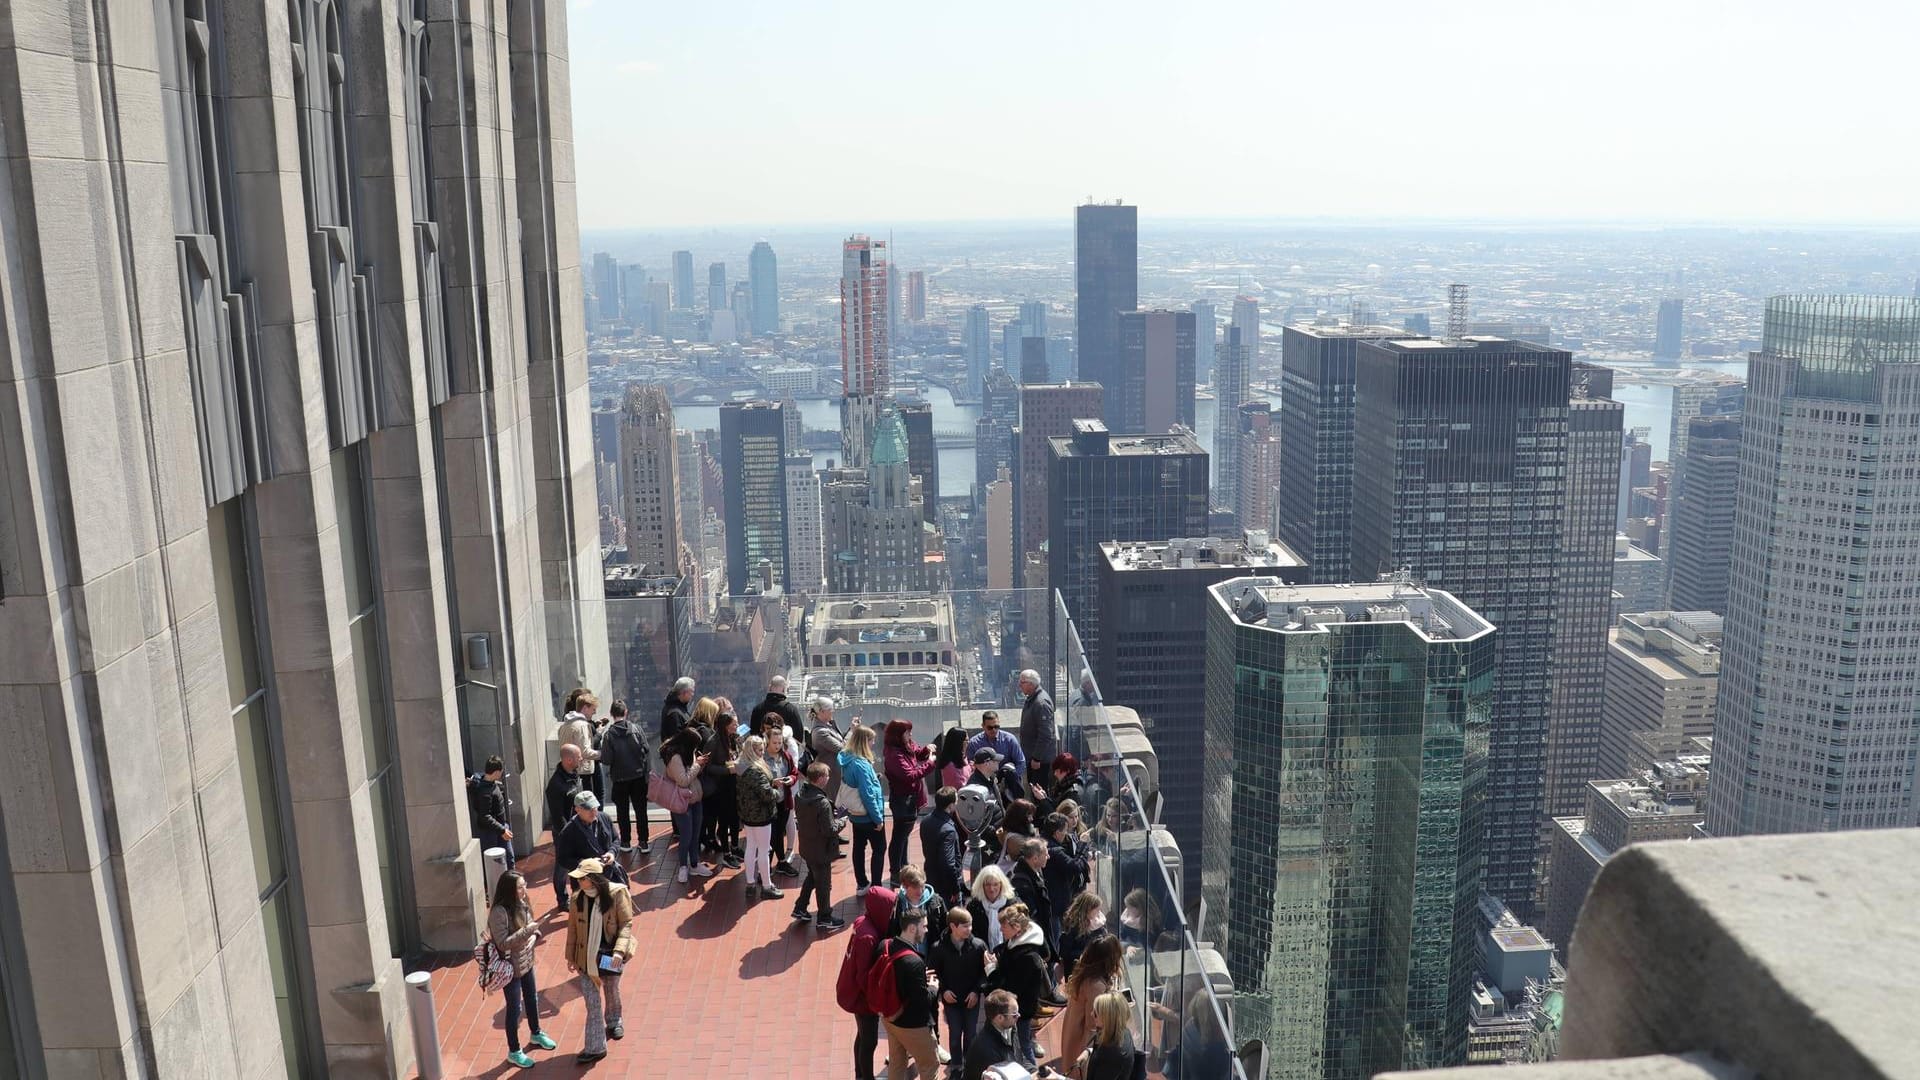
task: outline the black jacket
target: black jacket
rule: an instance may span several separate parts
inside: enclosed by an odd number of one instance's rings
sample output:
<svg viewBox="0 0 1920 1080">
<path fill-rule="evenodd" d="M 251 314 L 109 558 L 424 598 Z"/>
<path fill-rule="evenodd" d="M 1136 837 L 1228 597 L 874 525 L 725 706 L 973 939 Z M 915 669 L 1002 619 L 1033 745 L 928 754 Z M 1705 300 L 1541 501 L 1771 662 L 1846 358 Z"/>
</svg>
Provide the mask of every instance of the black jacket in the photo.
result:
<svg viewBox="0 0 1920 1080">
<path fill-rule="evenodd" d="M 802 781 L 797 785 L 795 793 L 795 814 L 799 854 L 806 862 L 810 872 L 826 874 L 834 852 L 836 833 L 832 812 L 832 805 L 823 789 L 809 782 Z"/>
<path fill-rule="evenodd" d="M 1122 1030 L 1120 1039 L 1114 1043 L 1091 1048 L 1089 1064 L 1084 1080 L 1129 1080 L 1133 1077 L 1136 1054 L 1130 1031 Z"/>
<path fill-rule="evenodd" d="M 554 854 L 557 873 L 569 873 L 584 859 L 599 859 L 606 864 L 608 879 L 622 883 L 626 882 L 626 874 L 614 854 L 618 839 L 611 821 L 603 813 L 590 825 L 575 815 L 560 832 L 554 843 Z"/>
<path fill-rule="evenodd" d="M 990 1022 L 985 1022 L 977 1035 L 971 1039 L 964 1061 L 963 1080 L 982 1080 L 986 1069 L 996 1065 L 1019 1062 L 1016 1029 L 1010 1029 L 1004 1034 Z"/>
<path fill-rule="evenodd" d="M 962 893 L 962 869 L 963 847 L 958 826 L 950 813 L 936 809 L 925 816 L 918 827 L 928 885 L 941 897 L 951 899 Z"/>
<path fill-rule="evenodd" d="M 1108 935 L 1109 931 L 1104 927 L 1083 933 L 1075 931 L 1063 925 L 1060 941 L 1056 944 L 1056 952 L 1062 967 L 1061 976 L 1063 980 L 1070 977 L 1074 968 L 1088 946 L 1097 938 Z"/>
<path fill-rule="evenodd" d="M 503 832 L 510 828 L 508 821 L 509 805 L 503 780 L 497 781 L 488 780 L 480 773 L 469 777 L 467 783 L 472 829 L 477 836 L 484 831 Z"/>
<path fill-rule="evenodd" d="M 601 734 L 597 747 L 601 755 L 601 765 L 606 768 L 610 779 L 617 782 L 646 779 L 650 773 L 650 752 L 643 734 L 628 716 L 614 722 Z"/>
<path fill-rule="evenodd" d="M 938 936 L 945 936 L 948 906 L 939 893 L 928 886 L 928 899 L 918 907 L 926 913 L 925 923 L 926 941 L 931 942 Z M 889 933 L 897 938 L 901 928 L 901 914 L 911 906 L 906 898 L 906 891 L 904 887 L 895 890 L 895 904 L 889 925 Z"/>
<path fill-rule="evenodd" d="M 675 694 L 670 692 L 663 703 L 660 725 L 660 745 L 664 746 L 676 733 L 690 721 L 692 707 L 690 703 L 682 703 Z"/>
<path fill-rule="evenodd" d="M 901 1029 L 925 1028 L 931 1024 L 934 996 L 927 982 L 927 967 L 925 961 L 913 947 L 898 938 L 888 938 L 884 944 L 893 956 L 893 971 L 903 1007 L 899 1015 L 887 1019 Z"/>
<path fill-rule="evenodd" d="M 1034 924 L 1046 934 L 1052 934 L 1052 917 L 1054 910 L 1049 892 L 1044 881 L 1022 860 L 1016 863 L 1009 877 L 1019 901 L 1026 904 Z M 1055 943 L 1049 940 L 1050 947 Z"/>
<path fill-rule="evenodd" d="M 964 1005 L 967 996 L 980 990 L 986 978 L 985 963 L 988 950 L 983 940 L 976 936 L 971 936 L 957 945 L 943 926 L 938 938 L 930 938 L 927 955 L 927 964 L 938 976 L 942 993 L 952 992 L 960 1004 Z"/>
<path fill-rule="evenodd" d="M 778 715 L 789 733 L 789 742 L 803 750 L 806 745 L 806 733 L 801 712 L 784 694 L 768 693 L 763 700 L 752 709 L 749 720 L 752 734 L 762 734 L 765 720 L 769 715 Z"/>
<path fill-rule="evenodd" d="M 549 826 L 553 829 L 556 839 L 559 833 L 573 817 L 573 798 L 582 788 L 581 779 L 560 764 L 556 764 L 555 769 L 545 787 L 545 800 Z"/>
<path fill-rule="evenodd" d="M 982 988 L 987 990 L 1006 989 L 1016 997 L 1022 1018 L 1036 1018 L 1041 999 L 1050 993 L 1051 988 L 1044 942 L 1035 935 L 1012 945 L 1003 944 L 998 951 L 999 960 L 995 971 L 986 978 Z"/>
<path fill-rule="evenodd" d="M 1053 911 L 1063 914 L 1074 898 L 1085 886 L 1089 878 L 1088 845 L 1072 836 L 1070 831 L 1065 841 L 1048 840 L 1049 858 L 1043 869 L 1043 876 Z"/>
<path fill-rule="evenodd" d="M 1044 689 L 1036 689 L 1035 693 L 1026 700 L 1022 708 L 1018 739 L 1027 758 L 1029 771 L 1050 771 L 1052 760 L 1058 754 L 1057 734 L 1054 723 L 1054 708 L 1051 698 Z"/>
</svg>

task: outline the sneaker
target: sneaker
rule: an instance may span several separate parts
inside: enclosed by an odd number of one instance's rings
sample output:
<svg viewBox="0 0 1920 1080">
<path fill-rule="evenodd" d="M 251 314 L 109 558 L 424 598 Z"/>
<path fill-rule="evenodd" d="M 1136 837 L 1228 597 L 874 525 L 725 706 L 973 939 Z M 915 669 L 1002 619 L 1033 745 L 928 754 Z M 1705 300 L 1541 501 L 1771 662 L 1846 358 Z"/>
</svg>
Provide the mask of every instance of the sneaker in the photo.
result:
<svg viewBox="0 0 1920 1080">
<path fill-rule="evenodd" d="M 642 854 L 650 854 L 652 850 L 649 839 L 643 838 L 640 842 L 637 850 Z"/>
<path fill-rule="evenodd" d="M 534 1033 L 530 1041 L 539 1048 L 546 1051 L 551 1051 L 556 1049 L 556 1042 L 543 1031 Z"/>
<path fill-rule="evenodd" d="M 529 1055 L 522 1051 L 512 1051 L 507 1056 L 507 1062 L 520 1068 L 530 1068 L 534 1066 L 535 1062 Z"/>
<path fill-rule="evenodd" d="M 828 915 L 816 918 L 815 923 L 817 929 L 830 932 L 842 929 L 847 925 L 845 920 Z"/>
<path fill-rule="evenodd" d="M 936 1043 L 936 1051 L 937 1059 L 941 1065 L 945 1065 L 951 1062 L 951 1055 L 945 1046 L 940 1045 Z"/>
<path fill-rule="evenodd" d="M 607 1032 L 608 1038 L 615 1040 L 621 1040 L 624 1036 L 624 1028 L 621 1020 L 614 1020 L 609 1024 Z"/>
<path fill-rule="evenodd" d="M 701 877 L 713 877 L 715 872 L 712 867 L 705 863 L 700 863 L 692 866 L 689 872 L 694 876 Z"/>
<path fill-rule="evenodd" d="M 599 1061 L 607 1057 L 607 1051 L 604 1050 L 596 1053 L 591 1053 L 584 1051 L 576 1055 L 575 1062 L 580 1065 L 588 1065 Z"/>
<path fill-rule="evenodd" d="M 790 877 L 799 877 L 798 871 L 786 860 L 781 860 L 774 865 L 773 869 L 773 873 L 778 875 Z"/>
<path fill-rule="evenodd" d="M 813 917 L 810 913 L 804 910 L 796 910 L 791 913 L 791 920 L 797 922 L 810 921 Z"/>
<path fill-rule="evenodd" d="M 745 888 L 745 898 L 749 903 L 756 902 L 760 897 L 760 889 L 758 885 L 752 882 L 748 882 Z"/>
<path fill-rule="evenodd" d="M 722 856 L 722 862 L 724 866 L 730 869 L 740 869 L 743 865 L 743 859 L 729 851 Z"/>
<path fill-rule="evenodd" d="M 689 879 L 689 868 L 684 864 L 679 867 L 677 874 L 677 881 L 680 883 L 686 883 Z"/>
<path fill-rule="evenodd" d="M 862 898 L 866 897 L 870 889 L 870 886 L 859 886 L 856 891 L 856 896 Z"/>
<path fill-rule="evenodd" d="M 784 891 L 775 886 L 769 885 L 761 887 L 760 894 L 763 898 L 772 899 L 780 899 L 784 897 Z"/>
</svg>

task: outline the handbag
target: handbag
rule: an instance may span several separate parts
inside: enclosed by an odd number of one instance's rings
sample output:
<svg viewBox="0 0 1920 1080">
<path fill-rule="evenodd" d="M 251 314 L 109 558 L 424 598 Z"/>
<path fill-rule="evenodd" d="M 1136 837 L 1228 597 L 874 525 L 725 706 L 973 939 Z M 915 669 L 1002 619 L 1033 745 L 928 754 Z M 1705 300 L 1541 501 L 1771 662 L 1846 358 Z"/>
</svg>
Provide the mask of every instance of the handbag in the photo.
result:
<svg viewBox="0 0 1920 1080">
<path fill-rule="evenodd" d="M 650 773 L 648 785 L 648 797 L 650 801 L 667 809 L 673 814 L 684 814 L 691 802 L 697 798 L 697 788 L 691 790 L 681 787 L 662 773 Z"/>
<path fill-rule="evenodd" d="M 843 782 L 835 797 L 835 805 L 850 815 L 866 816 L 867 810 L 858 790 L 850 783 Z"/>
<path fill-rule="evenodd" d="M 502 990 L 514 979 L 514 966 L 494 943 L 489 933 L 473 950 L 478 971 L 479 983 L 483 992 L 490 993 Z"/>
</svg>

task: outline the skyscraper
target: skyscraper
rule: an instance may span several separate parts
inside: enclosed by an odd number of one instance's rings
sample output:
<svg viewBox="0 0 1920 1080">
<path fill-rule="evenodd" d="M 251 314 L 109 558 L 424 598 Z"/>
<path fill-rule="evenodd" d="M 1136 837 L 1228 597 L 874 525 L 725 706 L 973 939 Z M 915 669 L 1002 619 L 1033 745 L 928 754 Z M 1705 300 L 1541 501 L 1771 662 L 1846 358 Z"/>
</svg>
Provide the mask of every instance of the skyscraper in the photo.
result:
<svg viewBox="0 0 1920 1080">
<path fill-rule="evenodd" d="M 1242 529 L 1271 530 L 1274 500 L 1280 466 L 1280 439 L 1277 422 L 1278 414 L 1267 400 L 1245 402 L 1240 408 L 1237 416 L 1239 436 L 1237 443 L 1239 484 L 1234 503 L 1236 518 Z"/>
<path fill-rule="evenodd" d="M 1246 352 L 1246 367 L 1250 378 L 1260 372 L 1259 364 L 1261 337 L 1259 303 L 1256 297 L 1241 295 L 1234 300 L 1231 325 L 1240 330 L 1240 341 Z"/>
<path fill-rule="evenodd" d="M 1208 458 L 1189 432 L 1142 435 L 1110 435 L 1101 420 L 1075 419 L 1071 436 L 1048 439 L 1048 588 L 1058 590 L 1077 626 L 1085 652 L 1099 662 L 1098 566 L 1102 557 L 1098 545 L 1105 540 L 1133 541 L 1205 536 L 1208 524 Z"/>
<path fill-rule="evenodd" d="M 1916 825 L 1915 770 L 1920 757 L 1920 618 L 1912 600 L 1920 591 L 1920 562 L 1913 549 L 1920 532 L 1920 414 L 1911 407 L 1920 397 L 1920 298 L 1803 295 L 1769 299 L 1760 350 L 1751 354 L 1742 433 L 1708 828 L 1716 836 Z"/>
<path fill-rule="evenodd" d="M 709 264 L 708 279 L 707 304 L 709 312 L 718 312 L 729 309 L 726 269 L 724 261 L 717 261 Z"/>
<path fill-rule="evenodd" d="M 1721 416 L 1738 414 L 1743 408 L 1745 385 L 1742 379 L 1728 375 L 1691 379 L 1672 388 L 1667 459 L 1671 468 L 1667 501 L 1670 522 L 1671 508 L 1677 504 L 1683 490 L 1691 419 L 1697 416 Z M 1669 557 L 1672 531 L 1670 525 L 1661 531 L 1658 553 L 1664 558 Z"/>
<path fill-rule="evenodd" d="M 1106 387 L 1106 421 L 1115 432 L 1156 434 L 1169 431 L 1177 424 L 1192 430 L 1195 425 L 1194 318 L 1191 312 L 1156 310 L 1123 312 L 1119 316 L 1119 359 L 1112 373 L 1113 382 Z"/>
<path fill-rule="evenodd" d="M 1684 351 L 1683 330 L 1683 310 L 1682 301 L 1676 297 L 1660 300 L 1658 309 L 1654 355 L 1656 360 L 1677 362 L 1682 356 Z"/>
<path fill-rule="evenodd" d="M 1047 338 L 1049 309 L 1045 301 L 1030 301 L 1020 303 L 1018 321 L 1021 328 L 1019 337 Z"/>
<path fill-rule="evenodd" d="M 621 317 L 622 305 L 622 286 L 618 260 L 607 252 L 597 252 L 592 257 L 592 283 L 596 304 L 596 314 L 600 321 L 615 321 Z"/>
<path fill-rule="evenodd" d="M 1224 951 L 1234 990 L 1234 1035 L 1264 1040 L 1282 1075 L 1320 1080 L 1365 1080 L 1384 1070 L 1464 1064 L 1471 988 L 1478 959 L 1478 906 L 1496 634 L 1492 624 L 1449 593 L 1399 582 L 1290 587 L 1273 578 L 1241 578 L 1209 588 L 1205 706 L 1206 749 L 1202 893 L 1210 913 L 1225 913 Z"/>
<path fill-rule="evenodd" d="M 1354 462 L 1355 352 L 1361 341 L 1417 336 L 1385 326 L 1337 326 L 1286 326 L 1282 332 L 1281 460 L 1276 505 L 1278 539 L 1308 559 L 1313 581 L 1324 583 L 1352 581 L 1350 524 Z"/>
<path fill-rule="evenodd" d="M 937 442 L 933 426 L 934 413 L 932 405 L 924 400 L 901 403 L 896 409 L 907 441 L 909 473 L 920 480 L 929 522 L 937 522 L 937 505 L 940 481 Z"/>
<path fill-rule="evenodd" d="M 1103 388 L 1094 383 L 1028 385 L 1019 389 L 1019 420 L 1017 469 L 1014 473 L 1017 529 L 1016 568 L 1022 564 L 1026 555 L 1038 553 L 1048 537 L 1050 439 L 1073 434 L 1075 419 L 1098 419 L 1102 414 Z M 1039 587 L 1039 582 L 1022 582 L 1025 587 Z"/>
<path fill-rule="evenodd" d="M 1361 340 L 1356 351 L 1350 573 L 1361 582 L 1404 568 L 1429 587 L 1447 589 L 1500 629 L 1487 803 L 1487 888 L 1525 919 L 1534 911 L 1535 861 L 1545 819 L 1548 751 L 1565 680 L 1586 686 L 1594 675 L 1556 656 L 1568 616 L 1609 615 L 1612 514 L 1617 483 L 1605 465 L 1618 468 L 1618 419 L 1610 435 L 1586 431 L 1589 420 L 1605 425 L 1608 409 L 1572 418 L 1572 363 L 1568 352 L 1497 338 Z M 1597 583 L 1589 572 L 1586 537 L 1579 538 L 1577 573 L 1560 569 L 1570 522 L 1586 521 L 1596 497 L 1606 535 Z M 1604 436 L 1602 459 L 1587 464 L 1586 453 Z M 1604 589 L 1597 598 L 1567 591 Z M 1570 439 L 1570 422 L 1582 433 Z"/>
<path fill-rule="evenodd" d="M 691 251 L 680 250 L 672 252 L 673 292 L 673 305 L 678 308 L 691 310 L 695 305 L 693 260 Z"/>
<path fill-rule="evenodd" d="M 654 336 L 664 336 L 667 331 L 668 320 L 672 309 L 670 285 L 664 281 L 650 281 L 646 287 L 646 309 L 644 321 L 644 327 L 647 333 Z"/>
<path fill-rule="evenodd" d="M 786 492 L 786 519 L 789 575 L 786 587 L 793 593 L 803 595 L 819 593 L 824 585 L 824 523 L 821 480 L 813 467 L 811 455 L 804 452 L 788 453 L 785 460 Z"/>
<path fill-rule="evenodd" d="M 966 379 L 964 396 L 977 397 L 983 393 L 986 375 L 992 368 L 992 344 L 988 309 L 982 304 L 974 304 L 967 310 L 962 331 L 962 342 Z"/>
<path fill-rule="evenodd" d="M 1213 386 L 1216 403 L 1214 438 L 1215 497 L 1225 505 L 1234 507 L 1240 490 L 1239 447 L 1242 433 L 1239 422 L 1239 408 L 1247 401 L 1248 385 L 1247 349 L 1242 340 L 1240 326 L 1229 326 L 1219 357 L 1219 362 Z M 1266 527 L 1243 520 L 1242 527 Z"/>
<path fill-rule="evenodd" d="M 777 334 L 780 328 L 777 258 L 769 243 L 763 240 L 755 243 L 749 255 L 749 286 L 751 293 L 752 330 L 755 337 Z"/>
<path fill-rule="evenodd" d="M 996 478 L 986 485 L 985 508 L 986 557 L 987 561 L 986 586 L 993 590 L 1006 590 L 1014 587 L 1014 552 L 1013 485 L 1008 467 L 1004 463 L 998 466 Z"/>
<path fill-rule="evenodd" d="M 907 274 L 907 313 L 909 321 L 917 323 L 926 321 L 926 299 L 927 295 L 925 273 L 921 270 L 914 270 Z"/>
<path fill-rule="evenodd" d="M 1049 366 L 1047 356 L 1047 339 L 1029 336 L 1019 339 L 1017 371 L 1021 384 L 1049 382 Z"/>
<path fill-rule="evenodd" d="M 667 576 L 681 574 L 681 532 L 679 520 L 677 449 L 672 409 L 663 386 L 629 385 L 620 415 L 620 463 L 623 516 L 627 524 L 627 543 L 630 561 L 641 566 L 645 576 Z"/>
<path fill-rule="evenodd" d="M 1721 657 L 1723 618 L 1708 611 L 1625 612 L 1607 633 L 1608 662 L 1605 686 L 1601 745 L 1596 778 L 1627 777 L 1655 762 L 1685 753 L 1694 739 L 1713 735 Z"/>
<path fill-rule="evenodd" d="M 758 402 L 723 404 L 719 414 L 724 487 L 728 592 L 733 596 L 745 594 L 749 581 L 757 580 L 759 563 L 770 562 L 776 583 L 787 580 L 786 456 L 784 410 L 778 403 Z"/>
<path fill-rule="evenodd" d="M 631 325 L 640 326 L 644 321 L 644 308 L 649 280 L 647 272 L 642 266 L 626 265 L 620 268 L 620 300 L 623 318 Z"/>
<path fill-rule="evenodd" d="M 1210 300 L 1196 300 L 1189 306 L 1195 318 L 1196 352 L 1196 381 L 1211 385 L 1213 381 L 1216 359 L 1216 345 L 1219 335 L 1215 305 Z"/>
<path fill-rule="evenodd" d="M 1106 204 L 1087 203 L 1076 208 L 1075 264 L 1076 295 L 1075 332 L 1078 354 L 1076 380 L 1098 382 L 1110 388 L 1109 380 L 1119 360 L 1118 314 L 1138 307 L 1138 207 L 1116 203 Z"/>
<path fill-rule="evenodd" d="M 887 310 L 889 268 L 885 243 L 856 234 L 844 242 L 840 294 L 841 298 L 842 420 L 842 442 L 845 465 L 864 468 L 881 406 L 890 389 L 890 345 Z"/>
<path fill-rule="evenodd" d="M 932 587 L 925 556 L 924 509 L 913 497 L 906 433 L 896 409 L 887 408 L 879 417 L 867 467 L 861 470 L 832 470 L 824 487 L 828 589 L 833 593 L 916 592 Z"/>
<path fill-rule="evenodd" d="M 976 464 L 974 485 L 977 498 L 984 498 L 985 487 L 993 480 L 1001 466 L 1012 464 L 1017 473 L 1018 468 L 1014 432 L 1020 418 L 1022 390 L 1007 372 L 997 371 L 989 374 L 983 395 L 981 413 L 975 425 L 975 448 Z"/>
<path fill-rule="evenodd" d="M 1093 670 L 1104 700 L 1124 703 L 1138 713 L 1156 749 L 1164 808 L 1159 821 L 1171 830 L 1183 854 L 1181 890 L 1186 897 L 1200 896 L 1204 780 L 1207 635 L 1210 586 L 1238 577 L 1265 576 L 1296 584 L 1306 580 L 1305 562 L 1261 532 L 1240 535 L 1101 543 L 1097 582 L 1100 610 L 1105 613 L 1102 646 Z M 1069 685 L 1078 685 L 1078 672 L 1068 672 Z"/>
<path fill-rule="evenodd" d="M 1740 471 L 1742 420 L 1739 414 L 1727 416 L 1696 416 L 1689 422 L 1686 448 L 1675 470 L 1686 472 L 1686 488 L 1675 495 L 1667 517 L 1668 604 L 1676 610 L 1726 612 Z"/>
</svg>

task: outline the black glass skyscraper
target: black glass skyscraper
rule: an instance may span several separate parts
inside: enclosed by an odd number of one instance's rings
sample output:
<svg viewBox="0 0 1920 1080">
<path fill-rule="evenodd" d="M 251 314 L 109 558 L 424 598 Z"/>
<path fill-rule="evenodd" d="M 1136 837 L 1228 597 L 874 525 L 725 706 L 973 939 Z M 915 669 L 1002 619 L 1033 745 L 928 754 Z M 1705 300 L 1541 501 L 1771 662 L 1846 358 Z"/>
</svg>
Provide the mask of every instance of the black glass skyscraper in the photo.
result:
<svg viewBox="0 0 1920 1080">
<path fill-rule="evenodd" d="M 1125 311 L 1117 314 L 1119 360 L 1104 385 L 1107 423 L 1114 432 L 1155 434 L 1167 432 L 1177 424 L 1192 430 L 1195 424 L 1195 318 L 1191 311 Z"/>
<path fill-rule="evenodd" d="M 1110 376 L 1118 362 L 1118 314 L 1138 307 L 1137 208 L 1128 204 L 1086 204 L 1076 208 L 1075 266 L 1076 286 L 1075 330 L 1078 355 L 1076 381 L 1096 381 L 1111 388 Z M 1108 409 L 1115 408 L 1112 393 L 1106 399 Z"/>
<path fill-rule="evenodd" d="M 725 526 L 729 593 L 741 596 L 763 560 L 770 562 L 776 583 L 784 584 L 787 580 L 786 525 L 785 430 L 783 405 L 767 402 L 723 404 L 719 415 L 725 497 Z"/>
</svg>

